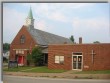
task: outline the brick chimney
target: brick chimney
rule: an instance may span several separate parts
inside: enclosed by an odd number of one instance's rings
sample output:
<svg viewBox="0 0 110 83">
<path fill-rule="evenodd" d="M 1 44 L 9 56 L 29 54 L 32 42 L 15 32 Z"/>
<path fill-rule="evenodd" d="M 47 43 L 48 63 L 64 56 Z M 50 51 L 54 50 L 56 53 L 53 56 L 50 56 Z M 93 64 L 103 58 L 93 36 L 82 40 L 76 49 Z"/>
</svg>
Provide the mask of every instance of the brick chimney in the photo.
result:
<svg viewBox="0 0 110 83">
<path fill-rule="evenodd" d="M 82 44 L 82 37 L 79 37 L 79 44 Z"/>
</svg>

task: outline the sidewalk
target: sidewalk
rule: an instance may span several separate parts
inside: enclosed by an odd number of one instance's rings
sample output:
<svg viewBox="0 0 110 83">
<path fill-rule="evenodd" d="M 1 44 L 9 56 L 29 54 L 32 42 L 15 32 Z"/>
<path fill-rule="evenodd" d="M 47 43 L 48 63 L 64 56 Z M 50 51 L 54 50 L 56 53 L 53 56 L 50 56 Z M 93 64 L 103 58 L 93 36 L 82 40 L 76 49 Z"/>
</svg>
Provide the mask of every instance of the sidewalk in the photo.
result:
<svg viewBox="0 0 110 83">
<path fill-rule="evenodd" d="M 62 73 L 34 73 L 20 72 L 3 72 L 4 75 L 9 75 L 18 76 L 22 76 L 35 77 L 44 77 L 57 78 L 63 78 L 76 79 L 110 79 L 110 74 L 72 74 L 73 71 L 71 71 L 73 70 Z"/>
</svg>

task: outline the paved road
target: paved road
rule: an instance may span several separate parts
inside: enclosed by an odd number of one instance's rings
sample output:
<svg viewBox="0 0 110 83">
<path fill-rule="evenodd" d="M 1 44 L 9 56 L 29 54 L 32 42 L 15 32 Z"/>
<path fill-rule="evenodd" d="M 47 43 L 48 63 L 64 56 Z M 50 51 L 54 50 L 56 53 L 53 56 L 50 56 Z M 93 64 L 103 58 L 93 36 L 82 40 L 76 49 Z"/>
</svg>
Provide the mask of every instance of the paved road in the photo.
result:
<svg viewBox="0 0 110 83">
<path fill-rule="evenodd" d="M 4 75 L 3 79 L 4 77 L 4 83 L 110 83 L 110 80 L 100 80 L 98 79 L 99 80 L 91 79 L 60 79 L 56 78 L 58 79 L 54 78 L 44 78 L 32 77 L 18 76 L 14 76 Z"/>
</svg>

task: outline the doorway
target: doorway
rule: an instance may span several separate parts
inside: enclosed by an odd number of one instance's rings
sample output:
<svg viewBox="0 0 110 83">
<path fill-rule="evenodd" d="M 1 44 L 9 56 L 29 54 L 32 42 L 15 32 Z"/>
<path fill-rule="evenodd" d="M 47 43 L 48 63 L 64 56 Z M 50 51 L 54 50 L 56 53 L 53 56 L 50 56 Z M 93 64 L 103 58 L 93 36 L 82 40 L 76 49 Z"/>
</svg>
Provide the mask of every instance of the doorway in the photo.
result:
<svg viewBox="0 0 110 83">
<path fill-rule="evenodd" d="M 24 64 L 24 56 L 18 56 L 18 64 L 19 66 L 23 66 Z"/>
<path fill-rule="evenodd" d="M 79 54 L 75 55 L 77 54 L 73 54 L 72 57 L 72 69 L 75 70 L 82 70 L 82 63 L 83 59 L 82 58 L 82 54 L 77 55 Z"/>
<path fill-rule="evenodd" d="M 44 55 L 44 61 L 43 59 L 44 66 L 48 66 L 48 54 L 46 52 Z"/>
</svg>

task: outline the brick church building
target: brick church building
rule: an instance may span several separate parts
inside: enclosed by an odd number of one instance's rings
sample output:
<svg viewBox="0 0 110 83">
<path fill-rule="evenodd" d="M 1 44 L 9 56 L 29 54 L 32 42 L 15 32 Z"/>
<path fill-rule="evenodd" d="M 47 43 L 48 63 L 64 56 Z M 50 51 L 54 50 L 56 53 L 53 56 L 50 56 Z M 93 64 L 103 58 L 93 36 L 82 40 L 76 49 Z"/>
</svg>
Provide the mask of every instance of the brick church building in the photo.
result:
<svg viewBox="0 0 110 83">
<path fill-rule="evenodd" d="M 74 70 L 110 70 L 110 43 L 106 43 L 90 44 L 83 44 L 82 42 L 82 38 L 79 38 L 79 44 L 73 44 L 69 39 L 56 35 L 43 31 L 36 29 L 35 29 L 34 25 L 34 21 L 31 8 L 30 9 L 27 19 L 26 17 L 26 24 L 22 26 L 22 27 L 13 40 L 10 46 L 10 60 L 18 60 L 18 65 L 20 66 L 27 65 L 27 63 L 26 56 L 30 53 L 31 53 L 33 48 L 37 46 L 39 46 L 44 49 L 42 51 L 44 55 L 44 63 L 47 64 L 49 69 L 57 69 Z"/>
<path fill-rule="evenodd" d="M 21 27 L 21 28 L 13 40 L 10 46 L 10 60 L 12 61 L 16 60 L 18 61 L 18 65 L 20 66 L 27 65 L 27 63 L 26 56 L 30 53 L 31 53 L 33 48 L 37 46 L 39 46 L 44 49 L 41 51 L 43 52 L 44 56 L 44 61 L 46 65 L 48 62 L 48 45 L 51 44 L 62 44 L 66 43 L 68 44 L 72 44 L 72 40 L 71 42 L 69 39 L 56 35 L 43 31 L 36 29 L 35 29 L 34 25 L 34 21 L 32 12 L 31 7 L 28 15 L 26 19 L 26 24 Z"/>
</svg>

